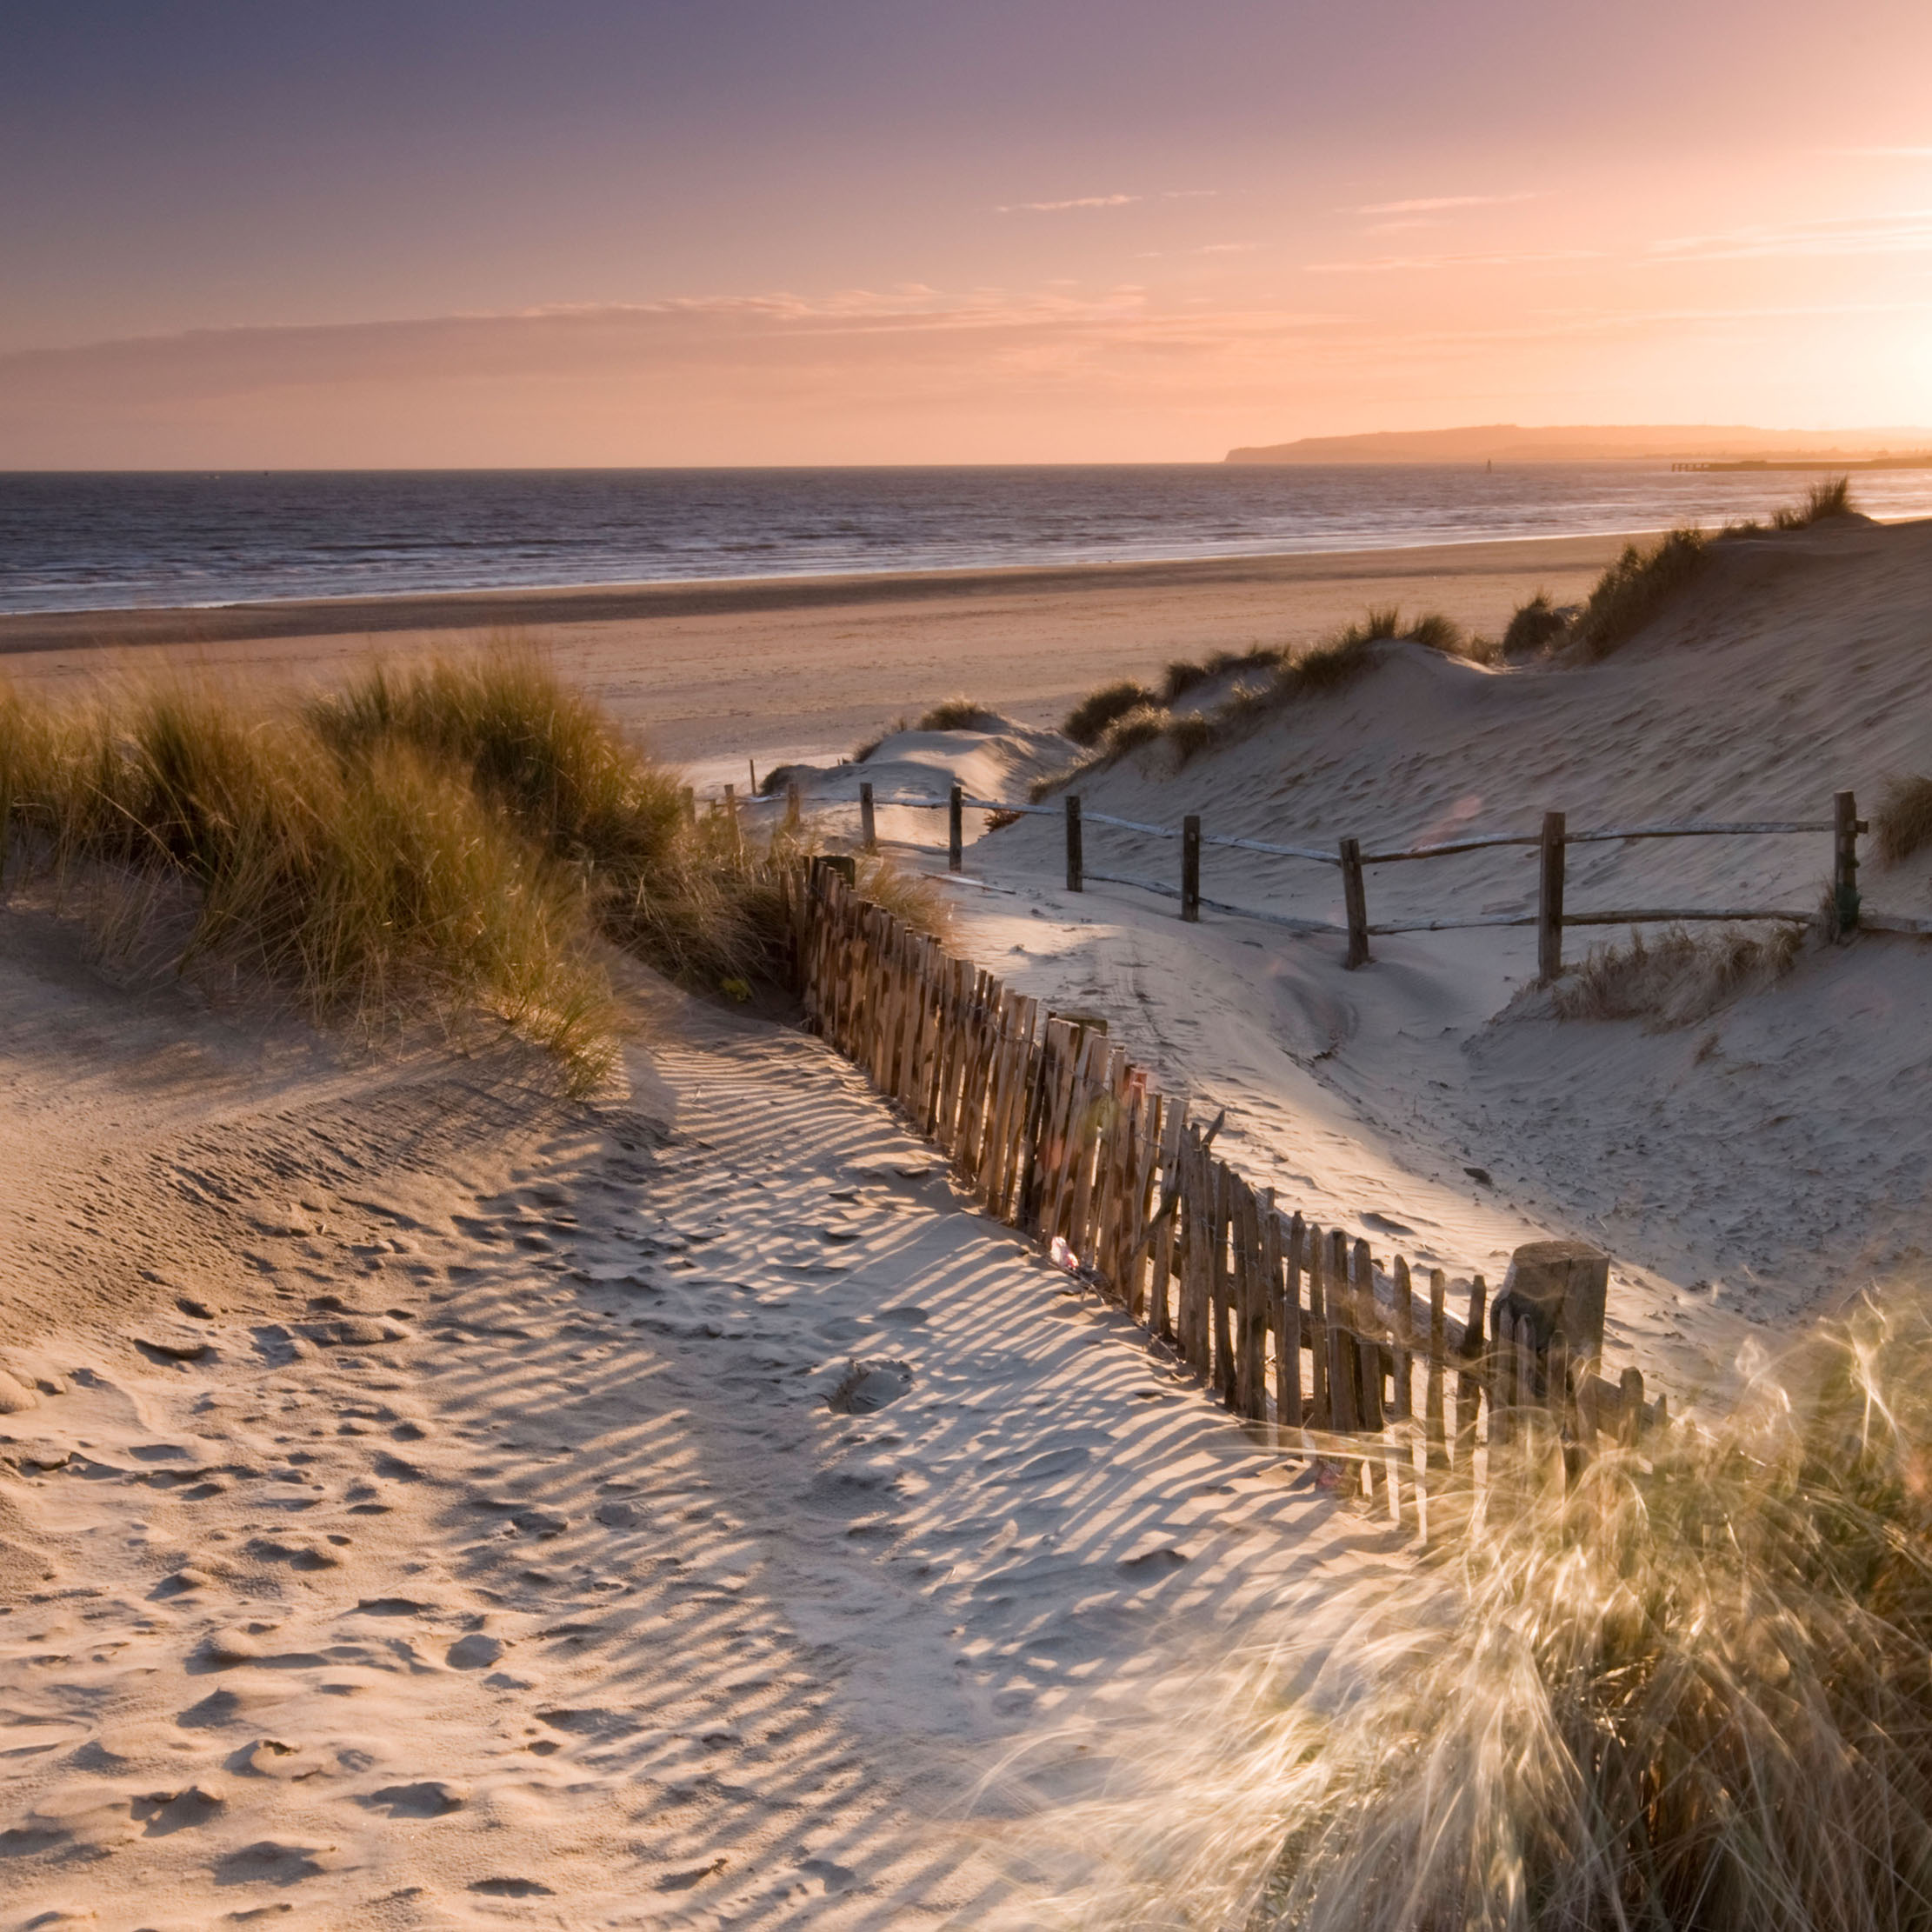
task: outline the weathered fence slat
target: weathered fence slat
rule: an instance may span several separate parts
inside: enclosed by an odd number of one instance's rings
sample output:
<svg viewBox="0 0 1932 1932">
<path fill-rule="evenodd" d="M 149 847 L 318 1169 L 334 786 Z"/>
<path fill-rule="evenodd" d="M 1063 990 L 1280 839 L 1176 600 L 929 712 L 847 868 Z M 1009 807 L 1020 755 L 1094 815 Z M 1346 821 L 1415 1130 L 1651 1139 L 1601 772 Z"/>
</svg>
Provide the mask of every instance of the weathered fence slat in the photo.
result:
<svg viewBox="0 0 1932 1932">
<path fill-rule="evenodd" d="M 988 1212 L 1049 1246 L 1063 1239 L 1069 1265 L 1165 1343 L 1244 1422 L 1276 1423 L 1277 1442 L 1322 1455 L 1323 1435 L 1361 1437 L 1344 1463 L 1397 1522 L 1413 1498 L 1416 1528 L 1431 1538 L 1462 1506 L 1446 1499 L 1476 1484 L 1481 1446 L 1560 1447 L 1571 1461 L 1609 1438 L 1628 1445 L 1665 1418 L 1662 1397 L 1646 1409 L 1642 1376 L 1630 1369 L 1613 1386 L 1559 1335 L 1546 1345 L 1515 1294 L 1496 1307 L 1487 1338 L 1488 1287 L 1474 1276 L 1464 1320 L 1450 1321 L 1444 1270 L 1429 1270 L 1426 1321 L 1408 1259 L 1396 1254 L 1379 1274 L 1368 1242 L 1284 1211 L 1211 1150 L 1222 1119 L 1202 1127 L 1088 1019 L 1053 1014 L 857 896 L 848 869 L 823 861 L 791 876 L 787 903 L 806 1017 L 947 1155 L 958 1183 Z"/>
</svg>

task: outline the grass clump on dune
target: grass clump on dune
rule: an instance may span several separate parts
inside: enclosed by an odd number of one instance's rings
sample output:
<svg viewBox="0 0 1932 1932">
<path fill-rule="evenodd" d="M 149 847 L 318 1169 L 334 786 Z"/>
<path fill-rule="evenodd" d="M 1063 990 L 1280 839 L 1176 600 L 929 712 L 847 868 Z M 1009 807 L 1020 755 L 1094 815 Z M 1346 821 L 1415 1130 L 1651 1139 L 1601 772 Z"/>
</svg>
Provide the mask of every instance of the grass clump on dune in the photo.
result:
<svg viewBox="0 0 1932 1932">
<path fill-rule="evenodd" d="M 926 732 L 965 730 L 987 731 L 999 729 L 1004 722 L 998 714 L 966 697 L 956 696 L 946 700 L 927 710 L 919 719 L 916 729 Z"/>
<path fill-rule="evenodd" d="M 1089 748 L 1098 743 L 1117 720 L 1129 714 L 1157 703 L 1156 694 L 1134 680 L 1123 680 L 1090 692 L 1064 719 L 1061 730 L 1076 744 Z"/>
<path fill-rule="evenodd" d="M 377 665 L 307 707 L 310 726 L 342 756 L 351 759 L 384 743 L 403 743 L 451 764 L 551 858 L 579 881 L 594 920 L 608 937 L 688 983 L 711 987 L 723 979 L 756 980 L 773 969 L 781 922 L 776 884 L 761 852 L 705 821 L 690 824 L 683 816 L 681 774 L 643 756 L 588 695 L 562 682 L 536 655 L 510 647 L 470 660 L 396 671 Z"/>
<path fill-rule="evenodd" d="M 1658 543 L 1647 549 L 1631 543 L 1602 575 L 1569 630 L 1569 639 L 1585 657 L 1605 657 L 1629 643 L 1701 573 L 1709 554 L 1709 538 L 1700 530 L 1688 526 L 1669 531 Z"/>
<path fill-rule="evenodd" d="M 314 1016 L 377 1024 L 403 1013 L 487 1014 L 556 1055 L 578 1089 L 596 1084 L 613 1056 L 616 1009 L 597 948 L 612 941 L 696 986 L 756 980 L 775 966 L 784 930 L 779 881 L 770 860 L 723 823 L 686 817 L 679 775 L 638 752 L 600 709 L 530 653 L 501 648 L 474 659 L 398 671 L 377 666 L 302 704 L 187 682 L 128 687 L 70 708 L 0 692 L 0 813 L 14 877 L 119 880 L 126 903 L 151 908 L 119 917 L 157 943 L 165 895 L 187 909 L 177 963 L 216 962 L 288 990 Z"/>
<path fill-rule="evenodd" d="M 1904 1932 L 1932 1914 L 1932 1338 L 1922 1310 L 1865 1309 L 1795 1364 L 1790 1388 L 1760 1373 L 1732 1413 L 1702 1429 L 1680 1424 L 1635 1451 L 1607 1449 L 1577 1469 L 1546 1449 L 1497 1460 L 1476 1523 L 1445 1544 L 1437 1565 L 1384 1586 L 1382 1598 L 1314 1609 L 1291 1649 L 1257 1660 L 1214 1708 L 1166 1729 L 1139 1764 L 1149 1796 L 1096 1804 L 1076 1824 L 1108 1862 L 1059 1922 L 1124 1929 L 1240 1927 L 1301 1932 Z"/>
<path fill-rule="evenodd" d="M 1287 652 L 1277 647 L 1256 645 L 1240 652 L 1227 650 L 1214 653 L 1203 662 L 1176 660 L 1167 664 L 1158 701 L 1170 707 L 1196 687 L 1237 671 L 1272 671 L 1284 661 Z"/>
<path fill-rule="evenodd" d="M 1569 616 L 1556 607 L 1546 591 L 1539 590 L 1531 599 L 1518 607 L 1511 616 L 1502 640 L 1502 652 L 1505 658 L 1522 658 L 1540 656 L 1562 643 L 1569 630 Z"/>
<path fill-rule="evenodd" d="M 1695 936 L 1682 926 L 1669 926 L 1659 938 L 1647 943 L 1641 930 L 1634 929 L 1627 943 L 1595 948 L 1581 965 L 1556 982 L 1551 990 L 1551 1008 L 1557 1017 L 1569 1020 L 1642 1019 L 1656 1031 L 1695 1023 L 1752 987 L 1770 985 L 1790 971 L 1803 942 L 1806 928 L 1793 921 L 1755 933 L 1735 926 Z"/>
<path fill-rule="evenodd" d="M 1889 779 L 1872 824 L 1879 856 L 1886 864 L 1897 864 L 1932 843 L 1932 777 L 1894 776 Z"/>
<path fill-rule="evenodd" d="M 1849 476 L 1842 476 L 1815 483 L 1797 505 L 1782 508 L 1774 513 L 1773 527 L 1782 532 L 1805 529 L 1817 523 L 1850 515 L 1855 512 Z"/>
<path fill-rule="evenodd" d="M 181 886 L 192 905 L 179 960 L 217 962 L 287 989 L 316 1017 L 373 1021 L 419 1004 L 449 1015 L 480 1009 L 556 1054 L 578 1084 L 593 1084 L 609 1063 L 614 1010 L 606 979 L 591 956 L 581 882 L 535 846 L 454 767 L 416 747 L 390 742 L 345 760 L 287 710 L 247 705 L 203 686 L 161 684 L 116 694 L 90 707 L 61 711 L 10 696 L 0 711 L 0 786 L 16 866 L 66 881 L 83 868 L 102 869 L 130 887 Z"/>
</svg>

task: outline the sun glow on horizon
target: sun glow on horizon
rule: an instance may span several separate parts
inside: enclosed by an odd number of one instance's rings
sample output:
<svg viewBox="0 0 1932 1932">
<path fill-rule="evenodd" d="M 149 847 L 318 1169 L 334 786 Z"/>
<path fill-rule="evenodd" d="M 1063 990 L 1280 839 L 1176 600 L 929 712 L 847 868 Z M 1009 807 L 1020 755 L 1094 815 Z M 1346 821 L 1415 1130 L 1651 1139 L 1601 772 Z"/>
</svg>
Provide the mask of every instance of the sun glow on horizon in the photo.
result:
<svg viewBox="0 0 1932 1932">
<path fill-rule="evenodd" d="M 1151 5 L 1109 8 L 1107 69 L 1084 57 L 1098 5 L 1049 5 L 1021 58 L 1003 4 L 879 29 L 858 0 L 829 10 L 816 37 L 759 4 L 765 35 L 650 6 L 621 28 L 595 9 L 565 6 L 543 41 L 509 23 L 457 61 L 423 25 L 385 41 L 360 0 L 330 24 L 230 17 L 220 46 L 203 24 L 168 41 L 130 15 L 106 37 L 38 22 L 0 90 L 17 177 L 44 190 L 0 222 L 14 273 L 0 296 L 0 467 L 1179 460 L 1306 435 L 1482 423 L 1748 422 L 1810 429 L 1932 421 L 1932 143 L 1911 77 L 1932 63 L 1932 18 L 1887 0 L 1855 49 L 1780 37 L 1761 6 L 1748 45 L 1723 31 L 1745 9 L 1708 6 L 1687 23 L 1644 0 L 1610 49 L 1576 25 L 1525 41 L 1526 4 L 1485 4 L 1459 30 L 1396 0 L 1343 23 L 1307 6 L 1211 5 L 1185 34 Z M 130 106 L 113 138 L 75 164 L 73 121 L 105 86 Z M 1642 33 L 1669 23 L 1672 66 L 1649 65 Z M 197 118 L 218 95 L 236 124 Z"/>
</svg>

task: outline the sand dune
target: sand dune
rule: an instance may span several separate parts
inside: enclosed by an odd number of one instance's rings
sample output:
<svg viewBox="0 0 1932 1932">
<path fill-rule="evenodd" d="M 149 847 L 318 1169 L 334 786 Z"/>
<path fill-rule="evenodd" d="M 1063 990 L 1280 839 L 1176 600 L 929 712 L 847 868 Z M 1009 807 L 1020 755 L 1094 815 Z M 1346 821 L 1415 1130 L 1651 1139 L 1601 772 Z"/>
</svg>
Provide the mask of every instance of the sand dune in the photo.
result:
<svg viewBox="0 0 1932 1932">
<path fill-rule="evenodd" d="M 818 1043 L 636 979 L 623 1081 L 593 1105 L 564 1105 L 529 1057 L 406 1039 L 374 1052 L 183 982 L 117 983 L 91 963 L 74 920 L 26 903 L 0 912 L 0 1203 L 10 1261 L 0 1289 L 0 1855 L 8 1924 L 352 1926 L 1035 1924 L 1065 1864 L 1049 1821 L 1187 1722 L 1189 1689 L 1231 1649 L 1297 1628 L 1343 1584 L 1402 1576 L 1399 1542 L 1222 1416 L 1129 1329 L 957 1201 L 931 1157 Z M 1552 1018 L 1526 935 L 1502 930 L 1379 939 L 1372 968 L 1346 973 L 1338 944 L 1209 913 L 1197 928 L 1127 888 L 1064 892 L 1057 826 L 1033 818 L 988 835 L 977 814 L 958 943 L 1016 986 L 1106 1015 L 1138 1057 L 1230 1118 L 1225 1144 L 1289 1203 L 1457 1273 L 1492 1273 L 1519 1240 L 1577 1232 L 1612 1250 L 1611 1350 L 1692 1400 L 1868 1282 L 1917 1276 L 1932 1225 L 1932 974 L 1922 943 L 1877 935 L 1802 952 L 1789 976 L 1678 1029 Z M 1493 671 L 1396 643 L 1372 674 L 1185 764 L 1153 746 L 1081 783 L 1093 809 L 1274 838 L 1407 837 L 1471 824 L 1822 812 L 1832 791 L 1932 765 L 1922 666 L 1932 621 L 1932 526 L 1838 527 L 1725 546 L 1697 592 L 1606 663 Z M 1581 848 L 1571 905 L 1641 896 L 1815 901 L 1828 859 L 1823 838 Z M 849 828 L 856 783 L 1010 794 L 1066 749 L 1025 725 L 889 738 L 874 763 L 805 779 Z M 1526 906 L 1534 862 L 1513 850 L 1371 872 L 1375 916 Z M 1211 849 L 1212 895 L 1331 920 L 1340 910 L 1330 871 Z M 1172 843 L 1092 828 L 1090 867 L 1171 876 Z M 1932 856 L 1865 877 L 1868 904 L 1932 912 Z M 887 836 L 934 841 L 936 816 L 886 812 Z"/>
<path fill-rule="evenodd" d="M 1682 1394 L 1727 1382 L 1747 1342 L 1775 1345 L 1802 1314 L 1919 1266 L 1932 1236 L 1932 1139 L 1917 1098 L 1932 1063 L 1932 962 L 1922 942 L 1877 935 L 1802 954 L 1790 979 L 1682 1030 L 1649 1031 L 1640 1021 L 1557 1023 L 1526 989 L 1535 972 L 1533 933 L 1470 932 L 1378 939 L 1372 969 L 1344 972 L 1340 944 L 1210 914 L 1185 928 L 1170 903 L 1112 885 L 1066 894 L 1058 824 L 1030 818 L 976 843 L 969 869 L 1000 890 L 959 889 L 965 947 L 1022 989 L 1113 1016 L 1140 1057 L 1229 1113 L 1239 1161 L 1296 1206 L 1462 1272 L 1497 1267 L 1517 1242 L 1555 1232 L 1597 1240 L 1617 1257 L 1611 1340 Z M 1829 817 L 1833 792 L 1849 786 L 1871 807 L 1889 772 L 1932 769 L 1924 651 L 1932 630 L 1932 527 L 1847 524 L 1725 546 L 1703 585 L 1636 643 L 1603 663 L 1496 672 L 1398 643 L 1373 676 L 1176 769 L 1166 746 L 1148 747 L 1079 786 L 1089 809 L 1171 826 L 1192 810 L 1216 832 L 1328 845 L 1342 834 L 1401 842 L 1471 827 L 1535 829 L 1544 809 L 1565 809 L 1573 827 L 1672 817 Z M 1816 904 L 1829 871 L 1829 839 L 1812 837 L 1614 843 L 1572 849 L 1569 904 Z M 1510 850 L 1370 870 L 1373 918 L 1526 911 L 1535 903 L 1534 854 Z M 1341 889 L 1333 869 L 1209 849 L 1203 889 L 1232 902 L 1339 923 Z M 1089 867 L 1176 881 L 1174 843 L 1090 827 Z M 1932 903 L 1926 859 L 1863 874 L 1868 904 L 1924 916 Z M 1570 956 L 1622 934 L 1569 935 Z"/>
</svg>

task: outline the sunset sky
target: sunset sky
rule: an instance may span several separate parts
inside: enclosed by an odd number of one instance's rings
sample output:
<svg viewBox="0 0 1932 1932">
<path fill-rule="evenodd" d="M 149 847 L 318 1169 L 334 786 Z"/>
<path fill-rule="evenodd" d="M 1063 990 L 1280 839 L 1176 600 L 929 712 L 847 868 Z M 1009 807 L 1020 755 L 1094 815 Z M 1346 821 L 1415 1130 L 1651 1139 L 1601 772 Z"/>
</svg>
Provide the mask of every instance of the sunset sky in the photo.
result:
<svg viewBox="0 0 1932 1932">
<path fill-rule="evenodd" d="M 326 7 L 191 0 L 10 0 L 0 89 L 0 468 L 1185 460 L 1302 435 L 1470 423 L 1732 422 L 1812 428 L 1932 423 L 1932 4 L 1892 0 L 1833 11 L 1795 0 L 1632 0 L 1609 9 L 1529 0 L 336 0 Z"/>
</svg>

